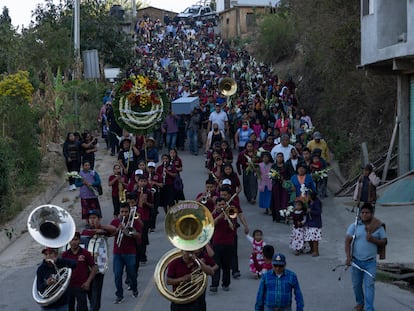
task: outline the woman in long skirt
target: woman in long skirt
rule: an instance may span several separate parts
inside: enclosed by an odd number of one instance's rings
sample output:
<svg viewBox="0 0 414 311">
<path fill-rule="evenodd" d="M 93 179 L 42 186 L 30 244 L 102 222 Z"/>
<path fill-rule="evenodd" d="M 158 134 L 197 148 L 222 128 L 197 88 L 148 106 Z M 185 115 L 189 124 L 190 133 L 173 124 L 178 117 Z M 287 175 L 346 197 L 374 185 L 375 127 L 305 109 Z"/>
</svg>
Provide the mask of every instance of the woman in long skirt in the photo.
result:
<svg viewBox="0 0 414 311">
<path fill-rule="evenodd" d="M 276 175 L 272 180 L 272 190 L 271 201 L 270 205 L 272 216 L 273 221 L 278 222 L 282 220 L 282 216 L 280 214 L 280 210 L 286 209 L 288 205 L 288 191 L 283 185 L 287 178 L 288 178 L 288 174 L 286 168 L 284 164 L 284 158 L 283 153 L 277 153 L 276 158 L 276 162 L 272 165 L 271 169 L 277 172 Z"/>
<path fill-rule="evenodd" d="M 270 152 L 262 152 L 261 156 L 263 161 L 259 164 L 260 174 L 260 180 L 258 185 L 259 195 L 259 207 L 265 209 L 265 214 L 269 213 L 270 204 L 272 193 L 272 181 L 269 175 L 270 169 L 272 165 L 272 158 Z"/>
</svg>

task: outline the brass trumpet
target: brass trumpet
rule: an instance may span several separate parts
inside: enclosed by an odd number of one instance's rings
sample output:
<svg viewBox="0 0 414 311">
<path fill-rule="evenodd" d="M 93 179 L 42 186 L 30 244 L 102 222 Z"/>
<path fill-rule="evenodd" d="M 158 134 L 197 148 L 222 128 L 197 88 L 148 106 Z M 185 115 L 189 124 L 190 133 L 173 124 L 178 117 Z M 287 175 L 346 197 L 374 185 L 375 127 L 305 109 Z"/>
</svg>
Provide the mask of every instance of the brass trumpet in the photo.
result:
<svg viewBox="0 0 414 311">
<path fill-rule="evenodd" d="M 209 190 L 201 199 L 200 201 L 202 204 L 206 204 L 211 196 L 211 194 Z"/>
</svg>

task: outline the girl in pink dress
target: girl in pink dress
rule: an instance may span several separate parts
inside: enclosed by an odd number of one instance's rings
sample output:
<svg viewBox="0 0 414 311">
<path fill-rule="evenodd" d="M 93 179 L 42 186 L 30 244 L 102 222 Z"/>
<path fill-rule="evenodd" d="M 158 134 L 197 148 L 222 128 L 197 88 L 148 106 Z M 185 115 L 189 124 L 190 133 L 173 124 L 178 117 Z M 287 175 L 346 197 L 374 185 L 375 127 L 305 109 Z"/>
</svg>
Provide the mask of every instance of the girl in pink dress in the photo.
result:
<svg viewBox="0 0 414 311">
<path fill-rule="evenodd" d="M 263 266 L 264 265 L 263 248 L 266 244 L 262 239 L 263 235 L 262 231 L 258 229 L 256 229 L 255 231 L 254 229 L 252 236 L 246 235 L 246 237 L 251 244 L 253 249 L 249 259 L 249 269 L 251 273 L 253 273 L 256 278 L 257 278 L 261 277 Z"/>
</svg>

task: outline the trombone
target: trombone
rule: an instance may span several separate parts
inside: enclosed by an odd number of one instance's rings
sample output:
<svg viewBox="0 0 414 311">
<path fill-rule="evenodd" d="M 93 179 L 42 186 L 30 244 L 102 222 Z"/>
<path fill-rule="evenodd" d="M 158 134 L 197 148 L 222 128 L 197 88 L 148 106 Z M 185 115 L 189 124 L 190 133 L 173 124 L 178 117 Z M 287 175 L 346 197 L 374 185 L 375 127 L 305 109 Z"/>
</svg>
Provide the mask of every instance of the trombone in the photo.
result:
<svg viewBox="0 0 414 311">
<path fill-rule="evenodd" d="M 130 237 L 135 233 L 136 233 L 136 229 L 134 227 L 134 221 L 139 219 L 140 215 L 136 212 L 137 208 L 138 207 L 134 206 L 130 210 L 127 222 L 125 224 L 125 216 L 123 216 L 120 226 L 122 225 L 124 227 L 123 229 L 119 231 L 116 242 L 118 247 L 122 246 L 121 245 L 124 234 L 125 234 Z"/>
<path fill-rule="evenodd" d="M 230 202 L 237 196 L 237 192 L 233 194 L 227 202 L 226 200 L 226 207 L 224 210 L 222 207 L 222 211 L 226 220 L 228 223 L 231 230 L 234 230 L 234 224 L 232 220 L 237 218 L 238 212 L 236 207 L 232 206 L 230 206 Z"/>
</svg>

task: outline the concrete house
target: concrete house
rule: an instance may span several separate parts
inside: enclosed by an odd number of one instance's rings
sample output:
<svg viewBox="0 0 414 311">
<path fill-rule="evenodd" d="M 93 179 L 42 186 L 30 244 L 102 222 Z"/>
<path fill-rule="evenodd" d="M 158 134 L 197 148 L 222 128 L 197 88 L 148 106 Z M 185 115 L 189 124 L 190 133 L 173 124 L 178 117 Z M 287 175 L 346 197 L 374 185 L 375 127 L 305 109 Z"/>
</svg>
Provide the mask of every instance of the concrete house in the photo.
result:
<svg viewBox="0 0 414 311">
<path fill-rule="evenodd" d="M 377 74 L 391 74 L 397 76 L 397 102 L 398 146 L 398 175 L 400 176 L 414 169 L 414 55 L 414 1 L 410 0 L 361 0 L 361 63 L 359 67 L 369 72 L 374 72 Z"/>
</svg>

